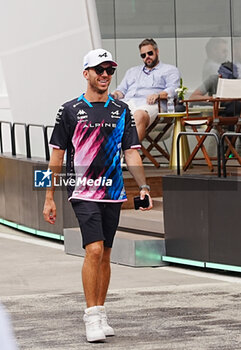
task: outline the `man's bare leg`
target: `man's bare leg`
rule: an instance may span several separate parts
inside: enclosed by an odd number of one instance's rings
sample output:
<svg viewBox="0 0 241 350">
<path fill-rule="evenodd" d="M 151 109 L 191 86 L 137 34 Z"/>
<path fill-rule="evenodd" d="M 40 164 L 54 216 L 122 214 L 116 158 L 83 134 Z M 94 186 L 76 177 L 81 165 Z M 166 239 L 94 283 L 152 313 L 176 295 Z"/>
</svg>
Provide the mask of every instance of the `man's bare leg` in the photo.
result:
<svg viewBox="0 0 241 350">
<path fill-rule="evenodd" d="M 104 305 L 108 289 L 110 278 L 111 273 L 110 262 L 111 248 L 109 248 L 105 247 L 104 250 L 102 259 L 99 272 L 97 285 L 97 305 Z"/>
<path fill-rule="evenodd" d="M 150 118 L 147 112 L 143 110 L 137 110 L 134 114 L 134 118 L 136 123 L 136 127 L 137 129 L 138 135 L 140 142 L 142 142 L 145 136 L 145 132 L 147 127 L 148 127 L 150 120 Z"/>
<path fill-rule="evenodd" d="M 97 306 L 97 298 L 98 278 L 100 271 L 100 267 L 103 255 L 104 248 L 103 241 L 98 241 L 93 243 L 89 244 L 85 247 L 86 253 L 84 262 L 82 270 L 82 277 L 83 285 L 87 307 L 83 317 L 86 329 L 86 337 L 89 342 L 98 341 L 104 340 L 106 338 L 101 322 L 101 318 L 100 313 Z"/>
<path fill-rule="evenodd" d="M 104 250 L 103 241 L 98 241 L 85 246 L 86 253 L 82 270 L 82 279 L 85 296 L 87 308 L 97 305 L 98 291 L 100 268 L 103 256 Z"/>
<path fill-rule="evenodd" d="M 110 262 L 111 248 L 109 248 L 105 247 L 99 272 L 98 281 L 97 308 L 100 314 L 102 330 L 104 331 L 105 336 L 114 336 L 115 334 L 113 328 L 108 324 L 108 320 L 105 307 L 104 304 L 106 297 L 108 289 L 110 278 L 111 273 Z"/>
</svg>

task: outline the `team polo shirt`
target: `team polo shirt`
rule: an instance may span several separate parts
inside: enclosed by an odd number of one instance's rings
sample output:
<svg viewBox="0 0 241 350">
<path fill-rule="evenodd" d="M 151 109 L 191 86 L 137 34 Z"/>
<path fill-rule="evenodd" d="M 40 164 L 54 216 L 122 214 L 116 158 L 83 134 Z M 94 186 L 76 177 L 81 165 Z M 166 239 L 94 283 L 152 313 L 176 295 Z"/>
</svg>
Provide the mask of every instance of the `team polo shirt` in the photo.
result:
<svg viewBox="0 0 241 350">
<path fill-rule="evenodd" d="M 56 122 L 54 128 L 50 141 L 50 146 L 67 151 L 66 171 L 67 175 L 67 187 L 69 200 L 76 199 L 98 201 L 106 202 L 117 201 L 121 202 L 127 200 L 122 173 L 120 159 L 121 152 L 131 148 L 140 148 L 140 146 L 134 119 L 127 105 L 123 101 L 115 100 L 109 95 L 107 102 L 89 102 L 83 95 L 78 98 L 68 102 L 61 106 L 57 114 Z"/>
</svg>

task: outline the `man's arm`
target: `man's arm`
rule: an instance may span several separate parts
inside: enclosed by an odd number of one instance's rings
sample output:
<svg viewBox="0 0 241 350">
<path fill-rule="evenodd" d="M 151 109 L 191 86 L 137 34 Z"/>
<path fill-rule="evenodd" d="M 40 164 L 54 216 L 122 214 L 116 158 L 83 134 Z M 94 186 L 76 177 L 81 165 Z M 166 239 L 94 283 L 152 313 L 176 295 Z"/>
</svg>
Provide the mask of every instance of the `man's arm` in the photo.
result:
<svg viewBox="0 0 241 350">
<path fill-rule="evenodd" d="M 113 92 L 110 94 L 116 99 L 120 99 L 124 98 L 126 94 L 128 91 L 130 84 L 130 77 L 132 77 L 134 73 L 134 77 L 135 75 L 135 71 L 136 67 L 135 67 L 128 69 L 125 74 L 121 82 L 117 87 L 117 89 Z"/>
<path fill-rule="evenodd" d="M 125 159 L 129 171 L 132 175 L 136 182 L 139 187 L 146 184 L 146 180 L 144 172 L 144 170 L 141 158 L 137 150 L 135 149 L 128 149 L 124 151 Z M 140 192 L 140 199 L 144 199 L 146 193 L 148 195 L 149 199 L 149 207 L 147 208 L 139 208 L 142 210 L 149 210 L 153 207 L 152 200 L 150 196 L 150 194 L 147 188 L 143 188 Z"/>
<path fill-rule="evenodd" d="M 218 81 L 218 75 L 211 75 L 192 93 L 189 99 L 199 99 L 210 98 L 210 100 L 212 95 L 213 97 L 213 94 L 216 94 L 217 85 Z"/>
<path fill-rule="evenodd" d="M 163 91 L 167 92 L 168 96 L 174 97 L 176 94 L 176 89 L 179 88 L 180 84 L 180 73 L 177 67 L 173 66 L 170 65 L 167 71 L 167 73 L 165 77 L 165 90 Z"/>
<path fill-rule="evenodd" d="M 54 192 L 55 190 L 54 185 L 54 181 L 52 181 L 52 187 L 48 189 L 47 188 L 46 194 L 43 212 L 43 214 L 45 221 L 51 223 L 49 224 L 54 224 L 56 219 L 56 206 L 54 200 Z M 61 172 L 64 156 L 65 151 L 60 149 L 53 149 L 50 160 L 49 165 L 49 169 L 53 172 L 52 176 L 52 180 L 55 175 Z"/>
<path fill-rule="evenodd" d="M 192 99 L 194 100 L 203 99 L 205 96 L 209 96 L 208 95 L 203 93 L 200 89 L 196 89 L 190 96 L 189 99 L 192 100 Z"/>
<path fill-rule="evenodd" d="M 153 104 L 157 102 L 160 97 L 161 100 L 169 98 L 167 97 L 169 96 L 174 97 L 176 94 L 175 90 L 180 86 L 180 74 L 179 70 L 176 67 L 171 65 L 167 65 L 167 67 L 168 67 L 164 76 L 165 80 L 165 89 L 159 93 L 152 94 L 147 97 L 147 103 L 149 104 Z"/>
</svg>

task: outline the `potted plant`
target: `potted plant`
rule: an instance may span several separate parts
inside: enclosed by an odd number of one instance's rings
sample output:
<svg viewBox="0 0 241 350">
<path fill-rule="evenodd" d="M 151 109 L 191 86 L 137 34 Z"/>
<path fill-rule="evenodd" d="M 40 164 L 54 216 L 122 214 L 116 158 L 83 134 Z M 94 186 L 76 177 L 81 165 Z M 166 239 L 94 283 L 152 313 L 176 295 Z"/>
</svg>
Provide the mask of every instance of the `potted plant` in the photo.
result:
<svg viewBox="0 0 241 350">
<path fill-rule="evenodd" d="M 176 112 L 183 112 L 187 109 L 186 108 L 183 103 L 184 98 L 186 93 L 188 89 L 187 87 L 183 85 L 183 80 L 184 79 L 180 78 L 180 86 L 174 91 L 177 93 L 177 97 L 175 109 Z"/>
</svg>

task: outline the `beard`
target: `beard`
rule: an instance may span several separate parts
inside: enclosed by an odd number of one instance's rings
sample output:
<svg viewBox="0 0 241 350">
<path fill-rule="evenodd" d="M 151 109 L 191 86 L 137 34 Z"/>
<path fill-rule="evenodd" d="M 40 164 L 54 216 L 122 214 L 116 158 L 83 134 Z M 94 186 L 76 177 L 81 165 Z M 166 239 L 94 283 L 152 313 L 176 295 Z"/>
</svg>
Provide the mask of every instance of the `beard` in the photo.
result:
<svg viewBox="0 0 241 350">
<path fill-rule="evenodd" d="M 99 94 L 103 94 L 108 90 L 109 84 L 108 85 L 106 89 L 99 89 L 94 83 L 90 81 L 90 83 L 89 81 L 91 87 L 93 91 Z"/>
<path fill-rule="evenodd" d="M 156 57 L 152 62 L 148 64 L 149 63 L 145 63 L 145 66 L 148 68 L 153 68 L 154 67 L 158 64 L 159 60 L 157 55 Z"/>
</svg>

